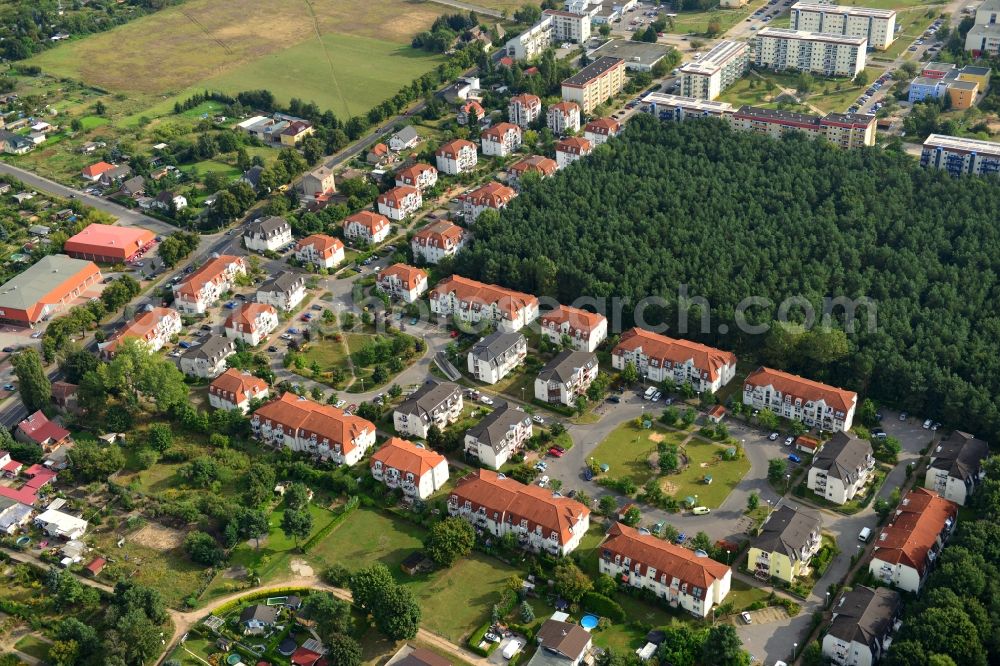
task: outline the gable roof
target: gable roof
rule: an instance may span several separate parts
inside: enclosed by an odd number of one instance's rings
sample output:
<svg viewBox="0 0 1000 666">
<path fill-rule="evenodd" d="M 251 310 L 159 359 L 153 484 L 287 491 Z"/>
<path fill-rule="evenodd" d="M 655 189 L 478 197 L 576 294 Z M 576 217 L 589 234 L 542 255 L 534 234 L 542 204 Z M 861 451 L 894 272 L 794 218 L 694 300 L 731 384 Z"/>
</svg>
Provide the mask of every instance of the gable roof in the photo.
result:
<svg viewBox="0 0 1000 666">
<path fill-rule="evenodd" d="M 412 125 L 408 125 L 392 135 L 392 138 L 402 141 L 405 143 L 409 143 L 419 138 L 419 135 L 417 131 Z"/>
<path fill-rule="evenodd" d="M 264 218 L 259 218 L 247 226 L 243 236 L 259 236 L 268 238 L 290 230 L 290 225 L 287 220 L 279 216 L 271 216 Z"/>
<path fill-rule="evenodd" d="M 948 438 L 940 442 L 932 453 L 930 467 L 936 469 L 947 470 L 951 477 L 964 481 L 970 478 L 978 478 L 981 471 L 981 463 L 989 454 L 989 449 L 986 442 L 976 438 L 972 435 L 961 431 L 953 431 Z"/>
<path fill-rule="evenodd" d="M 373 235 L 390 226 L 389 220 L 383 215 L 370 211 L 364 210 L 349 216 L 344 221 L 344 225 L 345 229 L 349 224 L 358 224 L 364 227 Z"/>
<path fill-rule="evenodd" d="M 558 168 L 557 163 L 550 158 L 538 155 L 531 155 L 520 160 L 508 168 L 508 171 L 513 173 L 519 176 L 525 173 L 532 172 L 540 174 L 542 176 L 548 176 L 554 174 Z"/>
<path fill-rule="evenodd" d="M 517 192 L 512 188 L 495 181 L 492 181 L 465 195 L 465 200 L 477 206 L 487 206 L 496 209 L 498 209 L 504 206 L 517 196 Z"/>
<path fill-rule="evenodd" d="M 498 407 L 466 432 L 466 435 L 475 439 L 480 443 L 491 447 L 496 453 L 504 447 L 506 435 L 520 423 L 530 427 L 531 417 L 524 412 L 517 409 L 505 403 Z"/>
<path fill-rule="evenodd" d="M 261 604 L 256 604 L 244 608 L 240 616 L 240 623 L 247 623 L 253 621 L 268 624 L 276 623 L 278 610 L 276 606 L 269 606 Z"/>
<path fill-rule="evenodd" d="M 452 663 L 443 657 L 425 648 L 418 648 L 413 649 L 407 656 L 398 661 L 394 662 L 394 666 L 452 666 Z"/>
<path fill-rule="evenodd" d="M 457 275 L 452 275 L 438 283 L 429 296 L 433 300 L 454 292 L 456 298 L 465 303 L 485 305 L 494 305 L 511 319 L 518 311 L 528 307 L 537 307 L 538 299 L 534 296 L 497 286 L 483 283 Z"/>
<path fill-rule="evenodd" d="M 751 546 L 766 552 L 777 552 L 785 554 L 793 561 L 799 559 L 801 551 L 807 544 L 812 534 L 820 532 L 821 522 L 819 518 L 802 510 L 797 510 L 789 505 L 782 505 L 771 513 L 762 526 L 760 534 L 751 540 Z"/>
<path fill-rule="evenodd" d="M 269 304 L 257 303 L 247 303 L 242 306 L 235 309 L 227 318 L 224 323 L 224 328 L 230 328 L 235 329 L 239 326 L 245 327 L 251 332 L 256 330 L 257 321 L 260 315 L 270 312 L 277 316 L 277 310 Z"/>
<path fill-rule="evenodd" d="M 569 101 L 563 101 L 553 104 L 548 107 L 549 112 L 557 111 L 565 115 L 567 115 L 575 111 L 579 112 L 580 107 L 575 102 Z"/>
<path fill-rule="evenodd" d="M 450 220 L 440 220 L 421 229 L 414 234 L 413 241 L 420 245 L 425 245 L 432 239 L 436 241 L 438 247 L 445 247 L 449 241 L 455 244 L 460 243 L 465 233 L 463 229 Z"/>
<path fill-rule="evenodd" d="M 575 661 L 582 657 L 584 652 L 591 641 L 591 634 L 579 625 L 553 619 L 549 619 L 539 628 L 536 634 L 536 639 L 542 647 L 566 657 L 571 660 Z"/>
<path fill-rule="evenodd" d="M 610 136 L 618 133 L 621 127 L 620 123 L 616 119 L 606 117 L 592 120 L 585 125 L 585 132 Z"/>
<path fill-rule="evenodd" d="M 344 244 L 340 239 L 324 234 L 312 234 L 297 242 L 296 247 L 296 251 L 300 250 L 311 245 L 316 252 L 325 257 L 333 255 L 339 250 L 344 248 Z"/>
<path fill-rule="evenodd" d="M 403 414 L 422 416 L 432 412 L 450 399 L 461 396 L 461 387 L 451 382 L 438 382 L 434 380 L 428 380 L 394 410 Z"/>
<path fill-rule="evenodd" d="M 369 421 L 360 417 L 346 414 L 341 410 L 328 405 L 323 405 L 286 391 L 278 400 L 271 401 L 254 412 L 254 416 L 264 420 L 268 420 L 293 430 L 297 436 L 305 436 L 308 432 L 329 439 L 331 444 L 340 444 L 344 453 L 348 453 L 355 448 L 354 441 L 367 432 L 375 432 L 375 425 Z"/>
<path fill-rule="evenodd" d="M 55 441 L 60 441 L 70 436 L 70 432 L 56 423 L 49 420 L 41 410 L 36 411 L 18 424 L 18 430 L 38 445 L 50 440 Z"/>
<path fill-rule="evenodd" d="M 481 134 L 481 139 L 485 140 L 487 139 L 498 142 L 502 141 L 504 137 L 508 132 L 513 131 L 520 135 L 521 131 L 520 127 L 514 124 L 507 122 L 501 122 L 484 130 Z"/>
<path fill-rule="evenodd" d="M 446 460 L 444 456 L 429 449 L 418 446 L 411 441 L 392 436 L 372 457 L 370 466 L 374 467 L 376 462 L 381 462 L 384 467 L 396 469 L 403 473 L 412 473 L 417 480 Z"/>
<path fill-rule="evenodd" d="M 258 292 L 277 293 L 282 294 L 291 292 L 295 290 L 300 286 L 304 287 L 306 280 L 304 274 L 291 271 L 281 271 L 262 284 L 257 290 Z"/>
<path fill-rule="evenodd" d="M 82 170 L 82 174 L 87 177 L 92 178 L 99 176 L 108 171 L 115 168 L 115 166 L 104 161 L 100 161 L 86 167 Z"/>
<path fill-rule="evenodd" d="M 883 529 L 875 543 L 873 558 L 894 564 L 900 564 L 911 567 L 923 574 L 941 533 L 956 521 L 958 505 L 945 499 L 933 491 L 918 487 L 907 494 L 900 503 L 889 524 Z"/>
<path fill-rule="evenodd" d="M 857 403 L 857 394 L 851 391 L 838 388 L 782 371 L 769 368 L 762 366 L 749 375 L 743 383 L 754 386 L 770 386 L 784 394 L 810 402 L 822 401 L 845 415 Z"/>
<path fill-rule="evenodd" d="M 497 331 L 487 336 L 482 338 L 478 342 L 474 344 L 470 351 L 473 357 L 481 361 L 489 362 L 525 342 L 524 335 L 518 332 L 511 332 Z"/>
<path fill-rule="evenodd" d="M 471 141 L 463 139 L 455 139 L 440 146 L 435 152 L 435 156 L 456 157 L 460 153 L 462 149 L 472 149 L 475 153 L 476 145 Z"/>
<path fill-rule="evenodd" d="M 843 432 L 836 432 L 826 443 L 811 465 L 819 469 L 827 470 L 829 476 L 853 482 L 857 477 L 858 469 L 866 467 L 872 459 L 873 448 L 869 440 L 863 440 Z"/>
<path fill-rule="evenodd" d="M 855 642 L 865 645 L 872 646 L 879 642 L 892 631 L 894 621 L 902 606 L 901 596 L 895 591 L 885 587 L 872 588 L 860 585 L 841 595 L 832 610 L 834 617 L 827 633 L 848 643 Z"/>
<path fill-rule="evenodd" d="M 591 142 L 585 138 L 577 137 L 568 137 L 557 142 L 555 146 L 556 152 L 561 152 L 579 155 L 583 155 L 590 151 L 592 147 Z"/>
<path fill-rule="evenodd" d="M 399 185 L 379 195 L 377 200 L 379 204 L 384 204 L 394 208 L 400 208 L 403 200 L 414 195 L 419 195 L 419 190 L 415 187 L 407 185 Z"/>
<path fill-rule="evenodd" d="M 540 317 L 542 327 L 551 324 L 559 326 L 567 322 L 571 331 L 589 334 L 602 323 L 607 321 L 604 315 L 592 313 L 582 309 L 562 305 Z"/>
<path fill-rule="evenodd" d="M 201 344 L 192 347 L 188 349 L 183 353 L 182 358 L 195 359 L 202 359 L 212 361 L 216 360 L 220 356 L 226 356 L 236 351 L 235 341 L 223 335 L 209 335 Z"/>
<path fill-rule="evenodd" d="M 590 352 L 570 350 L 565 350 L 558 354 L 546 364 L 538 374 L 537 378 L 545 382 L 556 381 L 560 383 L 566 383 L 572 380 L 580 368 L 589 369 L 597 364 L 597 355 Z"/>
<path fill-rule="evenodd" d="M 180 319 L 180 315 L 173 308 L 155 307 L 138 316 L 131 322 L 112 336 L 102 348 L 107 352 L 114 352 L 127 338 L 136 338 L 140 340 L 150 340 L 160 323 L 167 319 Z"/>
<path fill-rule="evenodd" d="M 224 273 L 233 265 L 245 265 L 242 257 L 231 255 L 221 255 L 208 261 L 189 275 L 181 282 L 174 286 L 174 293 L 195 297 L 202 291 L 207 284 L 221 279 Z"/>
<path fill-rule="evenodd" d="M 437 169 L 428 163 L 419 162 L 396 172 L 395 177 L 397 181 L 401 181 L 416 184 L 420 178 L 422 174 L 429 172 L 436 173 Z"/>
<path fill-rule="evenodd" d="M 210 392 L 238 404 L 247 399 L 249 392 L 255 395 L 268 388 L 266 381 L 249 373 L 233 368 L 229 368 L 211 382 L 209 388 Z"/>
<path fill-rule="evenodd" d="M 377 275 L 377 280 L 380 281 L 395 276 L 406 288 L 410 289 L 414 288 L 421 278 L 426 282 L 427 276 L 426 271 L 403 263 L 396 263 L 380 271 Z"/>
<path fill-rule="evenodd" d="M 614 356 L 641 348 L 644 355 L 659 362 L 684 363 L 691 360 L 695 368 L 706 374 L 712 382 L 718 378 L 722 367 L 736 364 L 736 356 L 732 353 L 687 340 L 671 338 L 636 327 L 624 333 L 621 337 L 619 343 L 612 352 Z"/>
</svg>

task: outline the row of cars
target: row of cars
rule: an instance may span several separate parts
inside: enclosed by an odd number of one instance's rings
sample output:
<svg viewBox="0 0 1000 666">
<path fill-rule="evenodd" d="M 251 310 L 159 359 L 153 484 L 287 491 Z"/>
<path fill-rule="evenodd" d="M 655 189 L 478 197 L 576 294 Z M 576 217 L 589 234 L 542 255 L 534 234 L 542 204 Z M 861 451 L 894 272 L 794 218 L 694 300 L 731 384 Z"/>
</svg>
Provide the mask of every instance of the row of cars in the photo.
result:
<svg viewBox="0 0 1000 666">
<path fill-rule="evenodd" d="M 855 104 L 848 108 L 848 113 L 855 113 L 886 85 L 891 85 L 892 71 L 885 71 L 879 78 L 875 80 L 863 94 L 856 100 Z M 882 102 L 878 102 L 872 106 L 871 112 L 877 112 L 885 104 Z"/>
</svg>

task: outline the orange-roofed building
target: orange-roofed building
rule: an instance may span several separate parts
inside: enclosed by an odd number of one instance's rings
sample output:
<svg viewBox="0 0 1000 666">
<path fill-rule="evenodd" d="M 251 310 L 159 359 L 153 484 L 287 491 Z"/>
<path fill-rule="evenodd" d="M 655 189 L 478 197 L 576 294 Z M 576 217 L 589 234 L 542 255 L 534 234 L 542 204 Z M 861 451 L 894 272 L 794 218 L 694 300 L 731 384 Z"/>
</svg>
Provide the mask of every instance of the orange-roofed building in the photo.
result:
<svg viewBox="0 0 1000 666">
<path fill-rule="evenodd" d="M 443 317 L 454 315 L 464 321 L 474 323 L 485 319 L 494 322 L 502 331 L 516 331 L 538 318 L 538 300 L 535 296 L 480 282 L 457 275 L 453 275 L 438 283 L 430 295 L 431 312 Z"/>
<path fill-rule="evenodd" d="M 456 139 L 440 146 L 435 152 L 436 165 L 439 172 L 451 175 L 455 175 L 472 170 L 477 165 L 478 155 L 476 146 L 473 142 L 463 139 Z"/>
<path fill-rule="evenodd" d="M 534 485 L 526 485 L 493 471 L 480 469 L 461 480 L 447 500 L 449 515 L 461 517 L 479 528 L 501 538 L 509 532 L 516 537 L 520 546 L 536 551 L 543 550 L 554 555 L 567 555 L 577 547 L 589 528 L 590 508 L 572 499 L 556 495 L 550 490 Z"/>
<path fill-rule="evenodd" d="M 366 162 L 373 165 L 379 165 L 385 162 L 388 158 L 390 154 L 389 147 L 384 143 L 377 143 L 370 149 L 366 155 Z"/>
<path fill-rule="evenodd" d="M 444 456 L 404 439 L 392 437 L 372 456 L 370 465 L 373 478 L 391 488 L 400 488 L 406 495 L 426 499 L 443 486 L 449 477 L 448 465 Z"/>
<path fill-rule="evenodd" d="M 464 246 L 467 240 L 467 235 L 464 229 L 448 220 L 442 220 L 433 223 L 421 229 L 414 234 L 411 240 L 411 247 L 415 259 L 421 258 L 426 263 L 435 264 L 444 258 L 456 255 Z"/>
<path fill-rule="evenodd" d="M 461 105 L 457 113 L 457 121 L 460 125 L 464 125 L 474 123 L 478 123 L 485 115 L 485 110 L 479 102 L 474 100 L 470 100 Z"/>
<path fill-rule="evenodd" d="M 919 591 L 953 531 L 957 521 L 958 505 L 925 488 L 918 488 L 909 492 L 902 500 L 887 525 L 875 540 L 875 547 L 869 567 L 870 573 L 881 582 L 912 593 Z"/>
<path fill-rule="evenodd" d="M 554 344 L 561 344 L 564 336 L 568 336 L 573 346 L 582 351 L 594 352 L 597 348 L 607 337 L 607 319 L 603 315 L 589 312 L 581 309 L 561 305 L 556 309 L 551 311 L 542 316 L 540 321 L 542 331 Z"/>
<path fill-rule="evenodd" d="M 378 288 L 394 297 L 402 300 L 407 303 L 414 303 L 428 288 L 427 273 L 421 269 L 400 263 L 396 263 L 380 271 L 377 276 L 376 284 Z"/>
<path fill-rule="evenodd" d="M 730 589 L 732 574 L 730 567 L 707 557 L 700 557 L 691 550 L 674 544 L 620 523 L 616 523 L 611 528 L 606 539 L 599 547 L 599 571 L 633 587 L 648 589 L 672 608 L 679 607 L 699 617 L 707 617 L 714 606 L 722 603 Z"/>
<path fill-rule="evenodd" d="M 378 210 L 380 214 L 397 221 L 402 220 L 414 213 L 423 205 L 421 191 L 416 187 L 404 185 L 395 187 L 379 195 L 377 199 Z"/>
<path fill-rule="evenodd" d="M 537 96 L 529 93 L 525 93 L 511 97 L 508 104 L 508 117 L 509 122 L 519 126 L 525 128 L 533 122 L 541 115 L 542 105 L 541 99 Z"/>
<path fill-rule="evenodd" d="M 246 263 L 243 257 L 230 255 L 221 255 L 208 261 L 173 287 L 175 306 L 182 312 L 199 314 L 203 313 L 227 291 L 231 288 L 237 276 L 247 273 Z"/>
<path fill-rule="evenodd" d="M 154 234 L 148 230 L 136 227 L 126 227 L 94 223 L 89 225 L 79 233 L 68 239 L 64 245 L 64 252 L 74 258 L 106 263 L 127 263 L 152 246 L 155 240 Z"/>
<path fill-rule="evenodd" d="M 213 380 L 209 386 L 209 402 L 213 408 L 228 410 L 237 409 L 245 414 L 248 410 L 250 402 L 255 399 L 266 399 L 269 394 L 268 384 L 263 380 L 249 373 L 234 368 L 230 368 Z"/>
<path fill-rule="evenodd" d="M 618 344 L 612 352 L 612 364 L 615 369 L 623 370 L 629 362 L 634 364 L 640 375 L 654 382 L 661 382 L 669 379 L 679 385 L 690 382 L 696 392 L 712 391 L 716 392 L 734 378 L 736 370 L 736 356 L 732 353 L 687 340 L 671 338 L 639 328 L 633 328 L 622 335 Z"/>
<path fill-rule="evenodd" d="M 62 253 L 43 257 L 30 267 L 0 286 L 0 320 L 23 326 L 27 326 L 48 318 L 72 306 L 75 300 L 82 297 L 89 288 L 98 286 L 101 280 L 100 268 L 91 261 L 76 259 Z"/>
<path fill-rule="evenodd" d="M 557 142 L 555 148 L 557 163 L 560 169 L 568 166 L 574 162 L 590 154 L 593 146 L 590 141 L 585 138 L 577 137 L 568 137 Z"/>
<path fill-rule="evenodd" d="M 610 138 L 617 136 L 621 130 L 621 126 L 619 122 L 613 118 L 598 118 L 589 122 L 584 127 L 584 137 L 595 146 L 605 143 Z"/>
<path fill-rule="evenodd" d="M 236 308 L 227 318 L 224 324 L 224 329 L 227 337 L 242 340 L 252 346 L 259 344 L 273 331 L 278 327 L 279 321 L 277 310 L 271 304 L 257 303 L 247 303 Z"/>
<path fill-rule="evenodd" d="M 104 161 L 101 161 L 84 168 L 81 173 L 82 177 L 90 181 L 95 182 L 100 179 L 101 175 L 117 167 Z"/>
<path fill-rule="evenodd" d="M 339 239 L 325 234 L 312 234 L 297 242 L 294 250 L 296 259 L 305 263 L 310 263 L 326 269 L 333 268 L 345 260 L 345 250 L 343 242 Z"/>
<path fill-rule="evenodd" d="M 580 108 L 575 102 L 569 101 L 562 101 L 548 107 L 547 114 L 547 126 L 556 136 L 560 136 L 570 133 L 577 132 L 580 128 Z"/>
<path fill-rule="evenodd" d="M 369 244 L 376 244 L 385 240 L 389 234 L 391 224 L 385 216 L 371 211 L 361 211 L 347 217 L 343 224 L 343 231 L 346 239 L 359 239 Z"/>
<path fill-rule="evenodd" d="M 156 307 L 139 315 L 131 322 L 100 346 L 102 354 L 105 358 L 111 358 L 122 343 L 129 338 L 137 339 L 145 343 L 149 351 L 156 352 L 163 348 L 175 335 L 179 334 L 182 328 L 182 321 L 179 313 L 175 309 L 160 307 Z"/>
<path fill-rule="evenodd" d="M 287 391 L 280 399 L 267 403 L 254 412 L 251 422 L 253 434 L 260 440 L 277 448 L 285 447 L 297 452 L 306 453 L 349 466 L 356 464 L 376 442 L 375 425 L 365 419 L 348 414 L 332 406 L 320 404 Z"/>
<path fill-rule="evenodd" d="M 857 403 L 857 393 L 838 388 L 775 369 L 760 367 L 745 379 L 743 403 L 757 409 L 768 409 L 780 416 L 829 431 L 846 431 L 851 429 Z"/>
<path fill-rule="evenodd" d="M 512 181 L 516 183 L 526 173 L 536 173 L 542 178 L 548 177 L 555 174 L 558 168 L 557 163 L 553 159 L 537 155 L 534 155 L 523 158 L 508 168 L 508 173 Z"/>
<path fill-rule="evenodd" d="M 463 212 L 466 223 L 473 223 L 484 210 L 491 209 L 498 211 L 507 206 L 511 200 L 517 196 L 517 192 L 512 188 L 495 181 L 491 181 L 464 196 Z"/>
<path fill-rule="evenodd" d="M 437 169 L 431 165 L 426 163 L 417 163 L 399 170 L 395 175 L 395 182 L 397 186 L 407 186 L 414 187 L 421 191 L 432 187 L 437 183 L 438 175 Z"/>
<path fill-rule="evenodd" d="M 520 126 L 507 122 L 501 122 L 481 132 L 481 144 L 484 155 L 503 157 L 510 155 L 520 147 L 522 142 L 522 132 Z"/>
</svg>

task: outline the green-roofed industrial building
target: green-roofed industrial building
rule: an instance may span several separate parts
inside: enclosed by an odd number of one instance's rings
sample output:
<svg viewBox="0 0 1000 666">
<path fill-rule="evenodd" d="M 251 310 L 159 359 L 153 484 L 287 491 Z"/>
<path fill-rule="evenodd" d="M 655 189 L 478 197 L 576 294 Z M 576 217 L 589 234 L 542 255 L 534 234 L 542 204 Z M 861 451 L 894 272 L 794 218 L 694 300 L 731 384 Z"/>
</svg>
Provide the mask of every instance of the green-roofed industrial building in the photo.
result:
<svg viewBox="0 0 1000 666">
<path fill-rule="evenodd" d="M 15 324 L 29 326 L 65 309 L 89 288 L 100 283 L 101 273 L 97 265 L 90 261 L 75 259 L 63 254 L 45 256 L 29 268 L 0 286 L 0 319 Z"/>
</svg>

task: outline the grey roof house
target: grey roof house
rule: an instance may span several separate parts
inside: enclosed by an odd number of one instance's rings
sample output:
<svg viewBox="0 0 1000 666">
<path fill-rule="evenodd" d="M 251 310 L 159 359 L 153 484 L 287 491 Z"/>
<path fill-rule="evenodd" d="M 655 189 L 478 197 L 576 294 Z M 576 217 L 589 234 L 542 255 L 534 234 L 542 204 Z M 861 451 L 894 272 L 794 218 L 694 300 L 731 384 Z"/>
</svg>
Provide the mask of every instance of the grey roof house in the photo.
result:
<svg viewBox="0 0 1000 666">
<path fill-rule="evenodd" d="M 591 634 L 578 625 L 558 620 L 548 619 L 539 629 L 535 637 L 539 647 L 529 662 L 528 666 L 576 666 L 583 661 L 592 644 Z"/>
<path fill-rule="evenodd" d="M 304 299 L 306 291 L 306 279 L 305 274 L 288 271 L 282 271 L 262 284 L 256 292 L 256 300 L 261 303 L 267 303 L 279 310 L 290 311 Z"/>
<path fill-rule="evenodd" d="M 244 633 L 250 635 L 260 634 L 276 623 L 278 612 L 277 606 L 269 606 L 260 604 L 256 604 L 247 607 L 243 610 L 240 616 L 240 624 L 244 626 Z"/>
<path fill-rule="evenodd" d="M 185 374 L 204 378 L 214 378 L 226 370 L 226 359 L 237 352 L 235 341 L 224 335 L 211 335 L 200 344 L 186 350 L 180 358 L 180 368 Z"/>
<path fill-rule="evenodd" d="M 419 140 L 419 135 L 413 126 L 406 126 L 391 136 L 389 140 L 389 148 L 397 152 L 410 148 L 416 145 Z"/>
<path fill-rule="evenodd" d="M 485 417 L 477 424 L 466 432 L 464 449 L 467 456 L 493 469 L 499 469 L 519 450 L 532 433 L 531 417 L 525 412 L 506 404 L 500 406 Z"/>
<path fill-rule="evenodd" d="M 815 457 L 808 473 L 807 487 L 825 499 L 838 504 L 844 504 L 854 499 L 867 483 L 875 464 L 872 445 L 868 440 L 863 440 L 841 431 L 834 434 Z"/>
<path fill-rule="evenodd" d="M 467 359 L 469 372 L 480 381 L 491 384 L 495 383 L 507 375 L 510 371 L 524 360 L 527 351 L 526 340 L 522 334 L 514 332 L 509 333 L 498 331 L 483 338 L 470 349 Z"/>
<path fill-rule="evenodd" d="M 930 460 L 925 477 L 924 487 L 934 491 L 951 501 L 964 505 L 983 478 L 982 462 L 989 454 L 988 444 L 970 434 L 955 430 L 947 439 L 942 440 L 930 454 Z"/>
<path fill-rule="evenodd" d="M 820 531 L 821 523 L 819 517 L 803 510 L 797 510 L 788 505 L 783 505 L 773 510 L 760 529 L 759 534 L 751 539 L 748 567 L 754 570 L 755 577 L 767 580 L 772 574 L 786 579 L 786 572 L 790 583 L 795 576 L 802 574 L 809 561 L 819 548 L 821 541 Z M 787 559 L 790 571 L 777 563 L 776 559 Z"/>
<path fill-rule="evenodd" d="M 883 656 L 891 644 L 891 635 L 899 626 L 898 618 L 902 609 L 902 600 L 898 592 L 885 587 L 872 588 L 860 585 L 841 595 L 832 608 L 832 622 L 822 642 L 823 656 L 837 664 L 873 664 Z"/>
<path fill-rule="evenodd" d="M 400 435 L 426 438 L 431 426 L 436 425 L 442 429 L 457 420 L 463 407 L 462 390 L 456 383 L 431 380 L 425 383 L 396 408 L 393 414 L 394 427 Z"/>
</svg>

